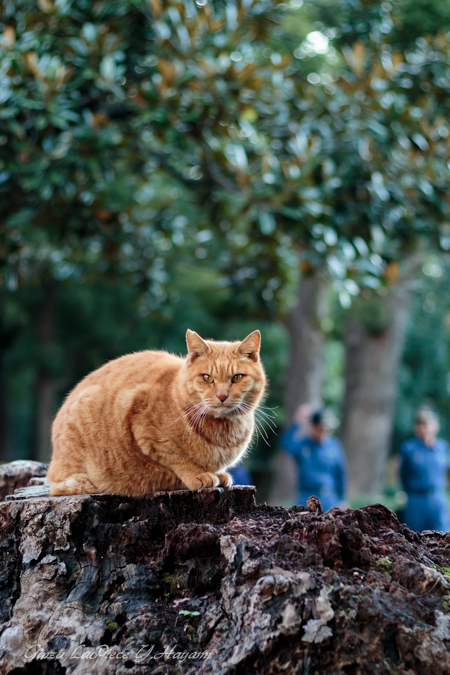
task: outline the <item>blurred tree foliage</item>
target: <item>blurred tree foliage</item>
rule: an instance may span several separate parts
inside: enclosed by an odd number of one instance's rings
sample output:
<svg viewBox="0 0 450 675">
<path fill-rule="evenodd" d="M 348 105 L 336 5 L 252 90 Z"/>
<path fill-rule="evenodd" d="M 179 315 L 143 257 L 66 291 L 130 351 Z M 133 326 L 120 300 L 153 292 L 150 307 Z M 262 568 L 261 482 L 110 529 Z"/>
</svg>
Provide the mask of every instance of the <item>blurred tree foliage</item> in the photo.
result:
<svg viewBox="0 0 450 675">
<path fill-rule="evenodd" d="M 411 225 L 436 235 L 436 219 L 444 217 L 441 191 L 448 173 L 440 139 L 446 128 L 437 114 L 446 92 L 446 40 L 415 46 L 413 55 L 393 54 L 388 42 L 393 24 L 388 3 L 337 3 L 358 32 L 351 32 L 352 46 L 343 45 L 344 62 L 313 74 L 305 64 L 318 50 L 309 36 L 293 54 L 279 51 L 273 46 L 289 39 L 281 17 L 286 6 L 275 1 L 204 4 L 165 2 L 74 3 L 24 2 L 3 4 L 2 71 L 4 151 L 2 214 L 6 223 L 3 246 L 9 284 L 46 266 L 49 275 L 63 276 L 86 262 L 92 271 L 98 263 L 103 274 L 109 263 L 128 268 L 127 253 L 134 259 L 148 241 L 148 227 L 170 231 L 180 227 L 176 211 L 152 202 L 152 186 L 161 174 L 171 176 L 179 189 L 172 201 L 195 201 L 197 228 L 221 225 L 229 244 L 221 262 L 236 272 L 239 286 L 246 279 L 269 299 L 285 279 L 270 276 L 279 262 L 286 263 L 291 245 L 314 251 L 317 258 L 328 256 L 332 274 L 342 278 L 358 257 L 388 233 L 393 247 L 410 238 Z M 365 261 L 366 281 L 379 272 L 381 260 Z M 434 220 L 419 215 L 433 207 Z M 342 285 L 356 292 L 355 285 L 343 278 Z M 148 208 L 136 210 L 138 195 Z M 361 11 L 371 22 L 361 26 Z M 150 276 L 148 264 L 143 263 L 144 276 Z"/>
<path fill-rule="evenodd" d="M 368 36 L 381 33 L 389 36 L 389 44 L 393 49 L 404 50 L 413 47 L 418 39 L 427 36 L 435 36 L 439 33 L 446 32 L 450 29 L 450 8 L 446 0 L 399 0 L 395 2 L 375 3 L 370 0 L 319 0 L 315 2 L 303 1 L 295 3 L 300 8 L 297 12 L 296 32 L 305 38 L 310 31 L 318 30 L 334 40 L 337 45 L 351 44 L 360 39 L 366 41 Z"/>
</svg>

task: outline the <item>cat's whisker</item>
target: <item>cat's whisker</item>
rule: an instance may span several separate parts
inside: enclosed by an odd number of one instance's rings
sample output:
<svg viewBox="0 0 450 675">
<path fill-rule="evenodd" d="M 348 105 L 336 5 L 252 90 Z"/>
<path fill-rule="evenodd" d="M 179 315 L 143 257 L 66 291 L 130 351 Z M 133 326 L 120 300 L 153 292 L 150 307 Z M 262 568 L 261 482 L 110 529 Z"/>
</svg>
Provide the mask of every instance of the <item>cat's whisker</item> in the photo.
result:
<svg viewBox="0 0 450 675">
<path fill-rule="evenodd" d="M 200 423 L 201 423 L 203 417 L 204 411 L 204 406 L 197 411 L 197 412 L 193 419 L 193 423 L 192 428 L 193 428 L 198 431 Z"/>
<path fill-rule="evenodd" d="M 267 412 L 264 410 L 259 406 L 257 408 L 258 412 L 259 412 L 265 416 L 270 418 L 272 419 L 276 419 L 277 416 Z"/>
<path fill-rule="evenodd" d="M 190 433 L 194 428 L 199 434 L 200 430 L 200 425 L 203 426 L 206 416 L 206 415 L 209 410 L 209 406 L 202 402 L 202 406 L 197 411 L 190 421 L 193 424 L 190 424 Z M 189 450 L 190 450 L 192 439 L 192 432 L 189 438 Z"/>
<path fill-rule="evenodd" d="M 262 439 L 266 444 L 266 445 L 270 446 L 270 444 L 268 441 L 268 437 L 265 431 L 255 418 L 255 427 L 259 432 Z"/>
<path fill-rule="evenodd" d="M 253 425 L 253 432 L 256 432 L 256 438 L 255 445 L 258 441 L 258 437 L 261 435 L 258 428 L 256 424 L 256 420 L 253 420 L 254 424 Z M 239 404 L 238 408 L 244 412 L 245 412 L 241 407 Z"/>
<path fill-rule="evenodd" d="M 192 429 L 196 429 L 197 425 L 198 422 L 202 414 L 202 413 L 204 405 L 203 403 L 202 405 L 195 413 L 189 421 L 189 425 L 192 432 Z"/>
<path fill-rule="evenodd" d="M 276 418 L 271 415 L 268 414 L 261 410 L 258 410 L 259 413 L 265 418 L 269 420 L 274 423 Z"/>
<path fill-rule="evenodd" d="M 256 417 L 255 419 L 255 423 L 258 424 L 259 428 L 260 428 L 262 433 L 265 439 L 266 438 L 268 441 L 268 435 L 266 431 L 259 420 Z"/>
<path fill-rule="evenodd" d="M 259 434 L 259 432 L 256 426 L 254 426 L 254 432 L 255 432 L 252 436 L 252 442 L 255 446 L 258 442 Z"/>
<path fill-rule="evenodd" d="M 262 420 L 268 424 L 274 424 L 276 427 L 276 423 L 274 419 L 271 417 L 266 416 L 262 410 L 255 410 L 255 415 L 258 415 Z"/>
<path fill-rule="evenodd" d="M 265 423 L 274 431 L 273 425 L 275 425 L 274 418 L 269 414 L 259 408 L 253 408 L 247 403 L 243 401 L 239 406 L 239 410 L 240 409 L 245 412 L 253 411 L 255 416 L 257 416 L 260 421 Z"/>
<path fill-rule="evenodd" d="M 200 403 L 195 406 L 196 410 L 194 414 L 190 419 L 189 417 L 183 436 L 183 444 L 185 438 L 186 430 L 189 429 L 190 433 L 192 433 L 192 429 L 195 428 L 197 417 L 201 412 L 204 406 L 204 402 L 202 400 Z"/>
<path fill-rule="evenodd" d="M 192 431 L 195 426 L 196 420 L 198 414 L 201 409 L 201 406 L 190 419 L 189 419 L 184 431 L 183 438 L 183 445 L 185 441 L 185 438 L 186 430 L 189 429 L 190 436 L 189 437 L 189 451 L 191 445 Z M 202 404 L 203 406 L 203 401 Z"/>
<path fill-rule="evenodd" d="M 256 438 L 260 437 L 266 444 L 270 446 L 270 444 L 268 441 L 268 436 L 262 425 L 262 422 L 256 417 L 255 413 L 253 417 L 254 425 L 254 430 L 256 433 Z M 247 403 L 243 401 L 236 407 L 245 414 L 249 412 L 257 413 L 255 409 Z"/>
<path fill-rule="evenodd" d="M 205 408 L 201 417 L 199 425 L 198 431 L 203 430 L 203 429 L 207 415 L 207 414 L 209 411 L 209 406 L 205 405 Z"/>
<path fill-rule="evenodd" d="M 200 403 L 193 405 L 186 409 L 185 409 L 181 415 L 167 426 L 171 426 L 178 421 L 184 417 L 185 417 L 191 412 L 203 404 L 202 403 L 201 401 Z"/>
<path fill-rule="evenodd" d="M 204 410 L 205 406 L 204 402 L 203 401 L 195 407 L 197 408 L 197 409 L 195 413 L 191 419 L 193 420 L 195 417 L 195 419 L 199 416 L 201 415 Z"/>
<path fill-rule="evenodd" d="M 254 408 L 247 403 L 243 401 L 238 405 L 238 409 L 245 413 L 252 412 L 254 413 L 254 420 L 256 433 L 258 434 L 267 445 L 270 445 L 268 435 L 263 425 L 265 423 L 275 435 L 277 435 L 274 426 L 272 426 L 274 423 L 264 411 Z"/>
<path fill-rule="evenodd" d="M 275 434 L 275 436 L 279 436 L 278 435 L 275 429 L 271 424 L 271 423 L 266 420 L 262 419 L 259 417 L 258 416 L 258 421 L 262 426 L 265 422 L 273 434 Z"/>
<path fill-rule="evenodd" d="M 242 412 L 243 412 L 245 416 L 247 414 L 253 412 L 253 408 L 252 408 L 247 404 L 246 403 L 241 401 L 241 403 L 237 405 L 237 409 Z M 256 430 L 258 436 L 258 430 L 255 425 L 254 427 Z M 254 415 L 253 417 L 253 421 L 255 421 Z"/>
<path fill-rule="evenodd" d="M 259 432 L 259 434 L 264 441 L 264 437 L 263 434 L 267 435 L 264 429 L 256 416 L 257 415 L 253 415 L 253 419 L 257 433 Z M 248 411 L 256 412 L 253 408 L 243 401 L 242 401 L 239 407 L 244 412 L 250 412 Z"/>
<path fill-rule="evenodd" d="M 186 417 L 195 410 L 197 409 L 200 404 L 196 404 L 196 405 L 191 407 L 183 412 L 183 414 L 181 415 L 170 424 L 169 426 L 171 426 L 178 421 Z"/>
<path fill-rule="evenodd" d="M 275 427 L 275 422 L 268 416 L 262 411 L 258 409 L 254 409 L 244 403 L 244 407 L 240 408 L 245 412 L 253 411 L 254 415 L 258 420 L 261 424 L 266 424 L 270 428 L 272 432 L 276 434 Z"/>
<path fill-rule="evenodd" d="M 192 424 L 191 427 L 191 431 L 194 427 L 198 432 L 200 423 L 204 421 L 204 417 L 206 416 L 206 412 L 210 409 L 207 405 L 202 402 L 202 406 L 199 409 L 191 419 Z"/>
</svg>

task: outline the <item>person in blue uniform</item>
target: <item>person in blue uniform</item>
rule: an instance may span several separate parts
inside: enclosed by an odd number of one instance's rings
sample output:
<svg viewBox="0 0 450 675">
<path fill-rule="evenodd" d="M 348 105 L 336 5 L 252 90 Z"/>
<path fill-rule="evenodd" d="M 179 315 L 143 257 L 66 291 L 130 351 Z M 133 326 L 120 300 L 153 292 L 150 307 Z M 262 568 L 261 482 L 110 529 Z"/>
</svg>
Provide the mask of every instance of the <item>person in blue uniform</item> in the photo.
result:
<svg viewBox="0 0 450 675">
<path fill-rule="evenodd" d="M 320 499 L 324 510 L 343 505 L 346 498 L 346 477 L 347 471 L 345 455 L 340 441 L 336 438 L 329 435 L 330 427 L 330 416 L 324 411 L 320 410 L 313 413 L 310 418 L 309 432 L 302 438 L 296 438 L 295 433 L 285 435 L 283 441 L 283 447 L 287 453 L 295 458 L 298 469 L 298 486 L 297 503 L 305 505 L 308 498 L 314 495 Z"/>
<path fill-rule="evenodd" d="M 439 429 L 439 419 L 437 413 L 431 408 L 422 407 L 416 411 L 414 429 L 415 437 L 405 441 L 400 448 L 400 477 L 403 488 L 407 496 L 407 501 L 403 513 L 403 520 L 410 529 L 419 532 L 425 530 L 436 530 L 446 532 L 449 526 L 447 499 L 445 491 L 449 466 L 449 447 L 446 441 L 437 437 Z"/>
<path fill-rule="evenodd" d="M 299 442 L 308 432 L 309 428 L 309 424 L 313 409 L 309 404 L 303 404 L 298 407 L 292 422 L 286 430 L 282 434 L 280 438 L 280 444 L 283 449 L 290 447 Z"/>
</svg>

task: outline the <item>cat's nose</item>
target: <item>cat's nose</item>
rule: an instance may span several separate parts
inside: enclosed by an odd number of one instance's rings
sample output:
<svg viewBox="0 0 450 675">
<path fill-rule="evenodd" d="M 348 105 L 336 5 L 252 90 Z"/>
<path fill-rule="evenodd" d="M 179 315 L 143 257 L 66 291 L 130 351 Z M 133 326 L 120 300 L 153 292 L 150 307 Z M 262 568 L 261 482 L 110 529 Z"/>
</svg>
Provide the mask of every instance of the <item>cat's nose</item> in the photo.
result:
<svg viewBox="0 0 450 675">
<path fill-rule="evenodd" d="M 219 393 L 221 394 L 217 394 L 217 397 L 223 402 L 228 398 L 228 394 L 224 393 Z"/>
</svg>

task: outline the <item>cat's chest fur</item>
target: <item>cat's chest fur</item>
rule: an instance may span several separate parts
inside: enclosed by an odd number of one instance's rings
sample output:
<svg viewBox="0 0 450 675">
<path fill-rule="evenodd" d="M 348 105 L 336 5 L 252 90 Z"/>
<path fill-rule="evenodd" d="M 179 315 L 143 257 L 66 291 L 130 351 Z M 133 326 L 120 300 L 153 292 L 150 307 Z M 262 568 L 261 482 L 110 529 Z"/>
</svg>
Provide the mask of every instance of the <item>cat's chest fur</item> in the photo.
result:
<svg viewBox="0 0 450 675">
<path fill-rule="evenodd" d="M 213 472 L 224 470 L 238 461 L 247 448 L 251 439 L 254 427 L 253 416 L 250 414 L 233 419 L 217 419 L 206 416 L 198 422 L 189 421 L 188 428 L 189 440 L 187 446 L 188 452 L 194 442 L 196 446 L 195 453 L 197 458 L 201 456 L 203 465 Z M 183 431 L 183 438 L 188 434 Z M 195 436 L 195 441 L 191 437 Z"/>
</svg>

